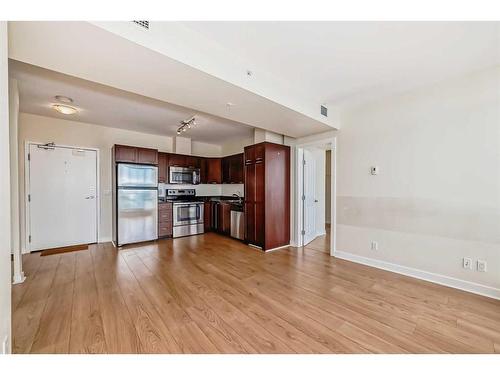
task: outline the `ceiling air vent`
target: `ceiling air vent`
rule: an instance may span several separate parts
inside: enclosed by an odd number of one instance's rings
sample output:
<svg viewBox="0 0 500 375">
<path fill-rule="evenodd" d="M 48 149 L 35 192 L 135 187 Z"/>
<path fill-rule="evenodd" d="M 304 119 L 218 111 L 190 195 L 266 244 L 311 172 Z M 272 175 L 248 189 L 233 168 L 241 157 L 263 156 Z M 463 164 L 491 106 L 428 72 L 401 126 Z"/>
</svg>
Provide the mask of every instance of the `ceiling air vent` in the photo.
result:
<svg viewBox="0 0 500 375">
<path fill-rule="evenodd" d="M 328 116 L 327 111 L 328 113 L 328 110 L 326 106 L 322 105 L 321 106 L 321 115 L 325 116 L 326 117 Z"/>
<path fill-rule="evenodd" d="M 148 30 L 149 28 L 149 21 L 137 21 L 133 20 L 135 21 L 131 21 L 143 28 Z"/>
</svg>

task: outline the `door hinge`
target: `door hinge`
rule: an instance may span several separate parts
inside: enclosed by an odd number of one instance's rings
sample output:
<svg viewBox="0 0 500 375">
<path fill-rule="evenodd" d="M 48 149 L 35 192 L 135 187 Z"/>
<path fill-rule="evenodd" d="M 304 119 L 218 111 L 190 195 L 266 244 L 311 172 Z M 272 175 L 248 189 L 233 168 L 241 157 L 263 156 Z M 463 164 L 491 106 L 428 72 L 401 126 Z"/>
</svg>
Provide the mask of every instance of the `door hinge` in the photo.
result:
<svg viewBox="0 0 500 375">
<path fill-rule="evenodd" d="M 306 165 L 306 160 L 304 160 L 302 161 L 303 165 Z"/>
<path fill-rule="evenodd" d="M 302 230 L 301 233 L 303 235 L 305 235 L 306 234 L 305 230 Z"/>
<path fill-rule="evenodd" d="M 28 153 L 28 161 L 30 161 L 31 157 L 30 158 L 30 153 Z"/>
<path fill-rule="evenodd" d="M 30 244 L 32 240 L 32 236 L 30 235 L 29 235 L 29 242 Z"/>
<path fill-rule="evenodd" d="M 305 201 L 305 195 L 303 195 L 302 198 L 303 201 Z"/>
<path fill-rule="evenodd" d="M 31 196 L 32 195 L 28 194 L 28 202 L 31 202 Z"/>
</svg>

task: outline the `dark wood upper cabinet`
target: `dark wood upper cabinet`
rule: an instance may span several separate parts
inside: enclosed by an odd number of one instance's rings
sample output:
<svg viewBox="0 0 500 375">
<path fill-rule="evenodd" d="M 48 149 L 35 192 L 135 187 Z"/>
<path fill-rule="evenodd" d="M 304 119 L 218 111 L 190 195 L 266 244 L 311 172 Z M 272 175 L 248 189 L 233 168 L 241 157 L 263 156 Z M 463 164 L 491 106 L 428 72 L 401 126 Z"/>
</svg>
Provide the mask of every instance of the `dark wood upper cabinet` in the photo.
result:
<svg viewBox="0 0 500 375">
<path fill-rule="evenodd" d="M 115 162 L 123 162 L 143 164 L 147 164 L 158 165 L 158 151 L 154 149 L 142 148 L 135 147 L 131 146 L 121 145 L 114 145 L 114 154 Z"/>
<path fill-rule="evenodd" d="M 206 183 L 211 184 L 221 184 L 222 182 L 222 162 L 221 158 L 206 158 L 207 176 Z"/>
<path fill-rule="evenodd" d="M 243 153 L 232 156 L 230 166 L 230 183 L 241 184 L 245 183 L 244 182 L 244 154 Z"/>
<path fill-rule="evenodd" d="M 288 245 L 290 241 L 290 148 L 287 146 L 264 142 L 259 144 L 246 147 L 245 152 L 245 238 L 247 242 L 259 246 L 265 250 Z"/>
<path fill-rule="evenodd" d="M 136 163 L 137 161 L 137 148 L 132 146 L 116 145 L 114 147 L 115 161 L 118 162 L 125 162 Z"/>
<path fill-rule="evenodd" d="M 200 183 L 202 184 L 206 184 L 207 182 L 207 162 L 206 158 L 200 157 L 199 159 L 200 177 Z"/>
<path fill-rule="evenodd" d="M 143 148 L 138 148 L 137 157 L 137 163 L 144 164 L 148 164 L 157 165 L 158 163 L 158 151 L 153 149 Z"/>
<path fill-rule="evenodd" d="M 168 164 L 169 168 L 170 166 L 185 167 L 187 163 L 186 155 L 176 154 L 169 154 L 169 159 Z"/>
<path fill-rule="evenodd" d="M 168 183 L 168 154 L 160 152 L 159 154 L 158 152 L 158 182 L 164 183 Z"/>
<path fill-rule="evenodd" d="M 243 153 L 224 157 L 222 160 L 222 183 L 230 184 L 244 183 L 244 154 Z"/>
<path fill-rule="evenodd" d="M 222 164 L 222 183 L 227 184 L 231 182 L 230 179 L 230 170 L 231 158 L 229 157 L 224 157 L 221 162 Z"/>
</svg>

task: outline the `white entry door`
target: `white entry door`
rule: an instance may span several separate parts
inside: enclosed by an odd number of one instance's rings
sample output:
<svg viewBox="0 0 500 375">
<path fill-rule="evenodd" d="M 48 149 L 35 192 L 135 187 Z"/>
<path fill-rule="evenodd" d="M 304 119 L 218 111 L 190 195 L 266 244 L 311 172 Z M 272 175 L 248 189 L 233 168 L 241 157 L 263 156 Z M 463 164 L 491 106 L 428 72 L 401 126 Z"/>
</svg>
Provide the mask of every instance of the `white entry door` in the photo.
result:
<svg viewBox="0 0 500 375">
<path fill-rule="evenodd" d="M 315 196 L 316 190 L 315 182 L 316 180 L 316 165 L 314 156 L 312 152 L 304 148 L 303 153 L 304 162 L 303 177 L 303 192 L 304 196 L 303 203 L 303 246 L 307 245 L 310 242 L 316 237 L 316 203 L 317 201 Z"/>
<path fill-rule="evenodd" d="M 29 148 L 28 175 L 29 180 L 28 199 L 28 247 L 30 251 L 97 242 L 97 151 L 56 146 L 48 147 L 30 144 Z"/>
</svg>

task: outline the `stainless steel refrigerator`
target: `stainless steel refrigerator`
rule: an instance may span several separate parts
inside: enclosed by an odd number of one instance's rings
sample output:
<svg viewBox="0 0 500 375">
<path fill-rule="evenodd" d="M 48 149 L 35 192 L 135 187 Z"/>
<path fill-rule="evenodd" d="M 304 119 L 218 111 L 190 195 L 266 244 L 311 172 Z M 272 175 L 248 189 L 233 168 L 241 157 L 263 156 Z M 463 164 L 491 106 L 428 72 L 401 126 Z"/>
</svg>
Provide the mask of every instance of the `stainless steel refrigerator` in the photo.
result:
<svg viewBox="0 0 500 375">
<path fill-rule="evenodd" d="M 157 175 L 158 171 L 156 166 L 119 163 L 116 167 L 116 215 L 116 227 L 115 242 L 118 247 L 127 244 L 158 239 L 158 179 Z"/>
</svg>

